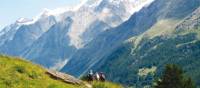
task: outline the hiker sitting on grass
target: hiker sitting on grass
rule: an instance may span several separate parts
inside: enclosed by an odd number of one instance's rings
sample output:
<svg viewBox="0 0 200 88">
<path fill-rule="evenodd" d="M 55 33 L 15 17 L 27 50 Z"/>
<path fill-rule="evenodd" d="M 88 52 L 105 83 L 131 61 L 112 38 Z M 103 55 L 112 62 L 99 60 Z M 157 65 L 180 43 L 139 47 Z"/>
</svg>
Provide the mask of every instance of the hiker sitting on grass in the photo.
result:
<svg viewBox="0 0 200 88">
<path fill-rule="evenodd" d="M 86 81 L 93 81 L 94 80 L 94 76 L 92 75 L 94 75 L 92 70 L 91 69 L 88 75 L 87 74 L 87 78 L 88 80 Z"/>
<path fill-rule="evenodd" d="M 100 81 L 104 82 L 105 80 L 105 74 L 102 72 L 99 73 L 100 79 Z"/>
<path fill-rule="evenodd" d="M 95 81 L 99 81 L 104 82 L 106 79 L 105 74 L 102 72 L 96 72 L 95 75 L 91 69 L 87 75 L 86 75 L 84 79 L 89 82 Z"/>
</svg>

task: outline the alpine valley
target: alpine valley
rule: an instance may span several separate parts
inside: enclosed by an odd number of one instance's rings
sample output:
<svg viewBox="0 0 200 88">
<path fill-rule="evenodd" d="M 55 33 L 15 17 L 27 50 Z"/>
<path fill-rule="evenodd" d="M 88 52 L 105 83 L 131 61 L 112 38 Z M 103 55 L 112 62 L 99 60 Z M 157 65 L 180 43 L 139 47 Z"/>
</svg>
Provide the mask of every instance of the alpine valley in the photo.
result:
<svg viewBox="0 0 200 88">
<path fill-rule="evenodd" d="M 150 86 L 155 81 L 154 77 L 160 77 L 166 64 L 176 64 L 182 67 L 186 74 L 192 78 L 199 88 L 200 86 L 200 7 L 200 0 L 87 0 L 76 7 L 68 8 L 58 8 L 63 10 L 59 13 L 58 9 L 52 10 L 46 9 L 33 19 L 21 18 L 10 25 L 6 26 L 0 33 L 0 53 L 2 54 L 21 57 L 34 63 L 39 64 L 44 67 L 67 73 L 76 77 L 80 77 L 86 74 L 91 70 L 95 71 L 101 71 L 105 73 L 108 80 L 122 84 L 125 86 L 129 86 L 139 88 L 151 88 Z"/>
</svg>

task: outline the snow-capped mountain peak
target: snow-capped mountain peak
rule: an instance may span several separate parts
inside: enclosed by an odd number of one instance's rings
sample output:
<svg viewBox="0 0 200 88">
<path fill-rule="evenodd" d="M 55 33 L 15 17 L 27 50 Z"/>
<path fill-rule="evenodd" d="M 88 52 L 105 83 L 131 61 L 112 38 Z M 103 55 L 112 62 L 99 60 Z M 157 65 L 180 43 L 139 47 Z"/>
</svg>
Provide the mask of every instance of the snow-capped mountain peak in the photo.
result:
<svg viewBox="0 0 200 88">
<path fill-rule="evenodd" d="M 154 1 L 155 0 L 83 0 L 82 3 L 77 6 L 67 7 L 59 8 L 52 10 L 46 8 L 38 15 L 32 19 L 22 18 L 18 19 L 16 22 L 17 24 L 22 25 L 29 25 L 33 24 L 37 22 L 41 23 L 42 22 L 47 22 L 44 20 L 47 20 L 53 18 L 58 22 L 63 21 L 67 17 L 71 17 L 73 21 L 72 27 L 69 28 L 69 32 L 67 34 L 69 35 L 70 39 L 70 45 L 77 47 L 75 48 L 80 48 L 82 47 L 88 42 L 92 40 L 92 38 L 86 39 L 83 37 L 83 33 L 85 35 L 89 35 L 86 33 L 88 30 L 88 28 L 91 28 L 93 23 L 95 22 L 99 22 L 110 26 L 100 29 L 102 30 L 97 30 L 101 32 L 104 31 L 110 27 L 115 27 L 117 26 L 128 19 L 133 13 L 138 11 L 144 7 L 149 5 L 150 3 Z M 99 33 L 97 33 L 93 33 L 92 35 L 95 35 Z M 45 30 L 49 30 L 47 29 L 45 28 Z M 93 37 L 95 36 L 91 36 L 89 37 Z"/>
<path fill-rule="evenodd" d="M 15 23 L 19 25 L 29 25 L 34 23 L 38 20 L 34 19 L 23 18 L 19 18 Z"/>
<path fill-rule="evenodd" d="M 147 6 L 155 0 L 85 0 L 78 6 L 80 6 L 79 10 L 77 10 L 76 14 L 72 17 L 74 21 L 70 30 L 69 31 L 68 35 L 70 36 L 70 45 L 77 47 L 75 48 L 80 48 L 84 46 L 88 42 L 92 40 L 92 37 L 88 39 L 83 38 L 83 34 L 86 34 L 87 28 L 93 26 L 89 24 L 93 24 L 97 20 L 110 26 L 111 27 L 115 27 L 122 23 L 123 22 L 129 19 L 130 16 L 144 7 Z M 109 28 L 102 28 L 101 31 L 102 32 Z M 99 33 L 95 33 L 93 34 L 97 34 Z"/>
<path fill-rule="evenodd" d="M 84 0 L 82 4 L 84 5 L 82 6 L 94 7 L 98 6 L 103 0 L 86 0 L 85 1 Z"/>
<path fill-rule="evenodd" d="M 59 8 L 52 10 L 46 8 L 45 7 L 40 15 L 42 17 L 53 16 L 57 16 L 69 10 L 68 8 Z"/>
<path fill-rule="evenodd" d="M 32 21 L 32 19 L 24 18 L 20 18 L 15 22 L 20 23 L 24 23 Z"/>
</svg>

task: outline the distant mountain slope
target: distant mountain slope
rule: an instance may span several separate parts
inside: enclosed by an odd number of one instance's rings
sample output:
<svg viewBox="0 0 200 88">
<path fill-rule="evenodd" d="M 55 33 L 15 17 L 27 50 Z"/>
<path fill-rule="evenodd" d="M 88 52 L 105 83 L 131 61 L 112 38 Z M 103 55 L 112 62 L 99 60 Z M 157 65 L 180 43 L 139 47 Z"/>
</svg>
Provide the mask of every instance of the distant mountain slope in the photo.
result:
<svg viewBox="0 0 200 88">
<path fill-rule="evenodd" d="M 199 81 L 200 73 L 200 54 L 199 56 L 200 50 L 200 7 L 180 21 L 177 22 L 172 20 L 167 20 L 159 22 L 150 29 L 142 34 L 131 38 L 125 42 L 109 55 L 102 58 L 98 64 L 94 65 L 93 69 L 102 71 L 108 74 L 109 79 L 121 83 L 139 87 L 147 85 L 151 85 L 152 80 L 153 82 L 153 77 L 160 75 L 163 68 L 166 64 L 170 63 L 174 63 L 182 66 L 187 74 L 194 79 L 198 86 L 200 86 L 200 79 Z M 152 68 L 156 68 L 153 71 L 153 75 L 150 70 L 154 69 Z M 124 78 L 128 78 L 125 81 Z"/>
<path fill-rule="evenodd" d="M 12 57 L 4 56 L 1 55 L 0 58 L 0 74 L 1 72 L 0 79 L 0 88 L 88 88 L 83 85 L 84 84 L 78 85 L 74 85 L 63 82 L 60 80 L 54 79 L 49 76 L 51 75 L 46 74 L 47 71 L 39 66 L 23 60 L 21 59 Z"/>
<path fill-rule="evenodd" d="M 70 37 L 65 34 L 70 30 L 68 30 L 73 22 L 74 21 L 70 18 L 66 18 L 64 22 L 59 22 L 54 25 L 44 34 L 29 47 L 27 49 L 22 55 L 24 57 L 29 59 L 27 60 L 29 60 L 42 65 L 45 67 L 53 69 L 57 69 L 57 70 L 61 68 L 67 61 L 69 57 L 76 49 L 75 47 L 71 46 L 69 46 L 69 42 L 70 42 L 69 38 Z"/>
<path fill-rule="evenodd" d="M 38 20 L 34 22 L 32 21 L 29 22 L 25 21 L 26 22 L 15 21 L 17 22 L 9 26 L 0 32 L 4 32 L 0 36 L 1 41 L 0 50 L 1 53 L 7 54 L 15 56 L 20 56 L 24 50 L 28 47 L 44 33 L 54 24 L 56 23 L 56 20 L 54 16 L 47 16 L 41 15 L 40 18 L 36 19 Z"/>
<path fill-rule="evenodd" d="M 98 36 L 85 47 L 77 51 L 72 57 L 72 58 L 61 71 L 67 72 L 74 75 L 79 76 L 82 74 L 86 73 L 88 70 L 97 68 L 106 62 L 105 58 L 109 60 L 109 58 L 107 58 L 110 54 L 111 53 L 126 40 L 132 37 L 141 35 L 142 34 L 147 31 L 151 31 L 152 35 L 153 36 L 158 34 L 162 34 L 163 28 L 166 28 L 166 30 L 171 29 L 175 28 L 176 24 L 177 24 L 186 17 L 194 11 L 194 10 L 200 6 L 199 0 L 156 0 L 149 6 L 132 15 L 130 19 L 119 26 L 111 30 L 106 31 L 102 33 Z M 78 71 L 73 71 L 73 69 L 78 69 Z M 155 28 L 158 31 L 154 32 Z M 130 72 L 122 71 L 124 72 L 128 73 Z M 119 82 L 120 78 L 118 78 Z M 124 82 L 122 83 L 126 83 L 128 82 Z M 126 61 L 128 60 L 123 60 Z M 119 74 L 122 75 L 124 74 Z"/>
</svg>

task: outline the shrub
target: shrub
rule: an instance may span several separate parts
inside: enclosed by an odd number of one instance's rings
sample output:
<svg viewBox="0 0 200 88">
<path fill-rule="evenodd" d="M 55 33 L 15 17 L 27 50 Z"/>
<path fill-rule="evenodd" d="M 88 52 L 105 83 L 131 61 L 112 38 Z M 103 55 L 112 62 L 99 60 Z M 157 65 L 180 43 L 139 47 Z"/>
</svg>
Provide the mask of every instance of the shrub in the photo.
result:
<svg viewBox="0 0 200 88">
<path fill-rule="evenodd" d="M 88 81 L 88 77 L 85 75 L 83 76 L 81 76 L 80 79 L 84 81 Z"/>
<path fill-rule="evenodd" d="M 17 72 L 21 73 L 25 73 L 26 71 L 24 67 L 22 66 L 16 66 L 14 67 Z"/>
<path fill-rule="evenodd" d="M 39 78 L 38 77 L 39 75 L 35 72 L 33 71 L 27 75 L 29 76 L 29 77 L 33 79 Z"/>
</svg>

